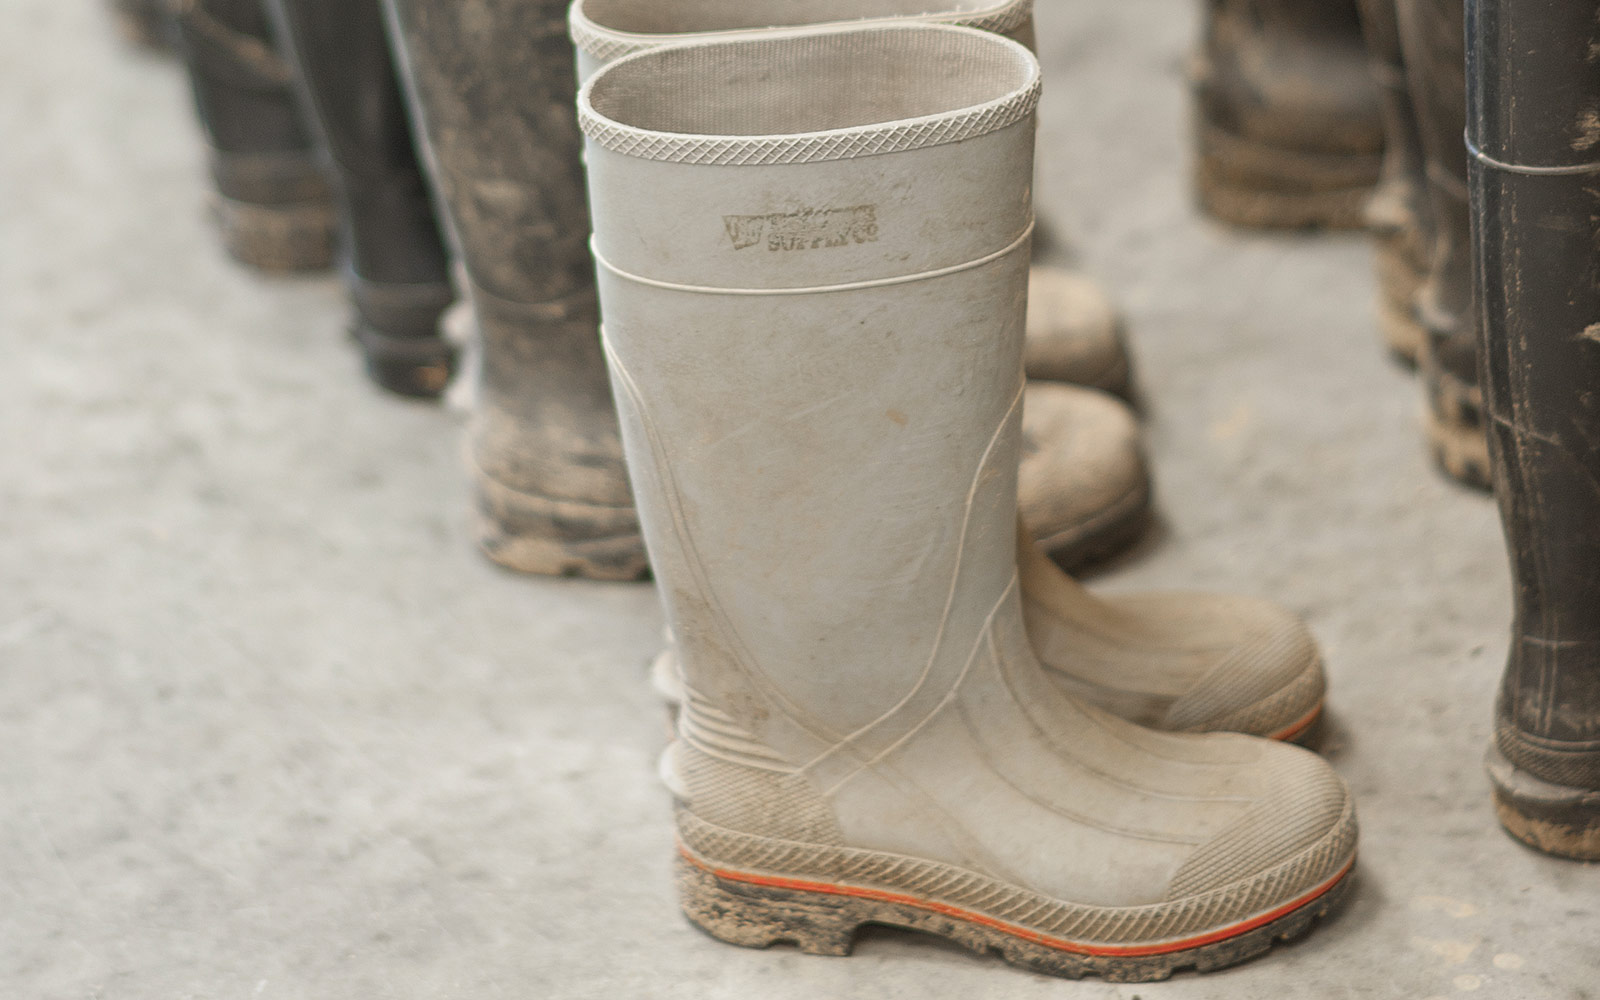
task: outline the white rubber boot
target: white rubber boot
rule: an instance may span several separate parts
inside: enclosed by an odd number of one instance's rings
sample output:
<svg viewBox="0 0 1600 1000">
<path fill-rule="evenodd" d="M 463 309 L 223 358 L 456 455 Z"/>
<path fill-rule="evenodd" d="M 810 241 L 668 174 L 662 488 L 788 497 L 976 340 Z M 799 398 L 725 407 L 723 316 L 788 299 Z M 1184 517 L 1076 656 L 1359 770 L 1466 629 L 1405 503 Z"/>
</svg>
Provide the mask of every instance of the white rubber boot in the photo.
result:
<svg viewBox="0 0 1600 1000">
<path fill-rule="evenodd" d="M 575 0 L 569 14 L 569 25 L 577 51 L 580 83 L 603 64 L 619 56 L 668 44 L 717 37 L 747 36 L 758 31 L 907 20 L 968 26 L 1004 34 L 1031 46 L 1033 42 L 1033 0 L 941 0 L 932 4 L 919 0 L 686 0 Z M 1120 316 L 1103 290 L 1087 276 L 1057 267 L 1036 264 L 1030 275 L 1030 309 L 1024 362 L 1030 378 L 1074 383 L 1121 395 L 1131 390 L 1131 366 Z"/>
<path fill-rule="evenodd" d="M 994 35 L 955 27 L 899 25 L 668 47 L 623 58 L 594 76 L 580 94 L 607 355 L 646 544 L 683 660 L 687 699 L 666 766 L 677 795 L 681 901 L 690 918 L 718 938 L 750 946 L 791 940 L 810 952 L 845 954 L 859 924 L 885 923 L 927 930 L 1042 972 L 1138 981 L 1238 962 L 1306 929 L 1337 898 L 1354 861 L 1356 826 L 1349 792 L 1323 761 L 1298 747 L 1235 735 L 1179 736 L 1142 729 L 1065 695 L 1037 664 L 1025 637 L 1014 549 L 1037 62 L 1024 47 Z"/>
<path fill-rule="evenodd" d="M 1255 735 L 1302 739 L 1319 713 L 1326 684 L 1314 641 L 1297 618 L 1267 602 L 1223 595 L 1169 594 L 1100 602 L 1044 558 L 1030 558 L 1022 581 L 1031 623 L 1041 630 L 1034 645 L 1051 670 L 1080 692 L 1104 681 L 1103 697 L 1088 699 L 1111 709 L 1137 706 L 1137 721 L 1162 728 L 1235 729 Z M 1137 420 L 1123 402 L 1087 387 L 1040 382 L 1029 385 L 1025 397 L 1018 507 L 1027 532 L 1061 567 L 1072 571 L 1115 554 L 1136 540 L 1148 523 L 1152 489 Z M 685 42 L 802 32 L 819 21 L 866 18 L 853 24 L 918 21 L 976 27 L 1027 42 L 1032 39 L 1032 0 L 950 4 L 936 14 L 909 0 L 836 0 L 799 9 L 784 0 L 577 0 L 568 11 L 580 80 L 619 56 Z M 1114 315 L 1089 283 L 1035 267 L 1030 270 L 1029 297 L 1044 296 L 1060 315 L 1081 315 L 1087 328 L 1114 326 Z M 1078 354 L 1030 308 L 1024 350 L 1026 366 L 1056 371 L 1093 367 L 1094 351 Z M 652 667 L 657 689 L 675 692 L 675 655 L 669 648 Z M 1126 666 L 1126 677 L 1111 667 Z"/>
</svg>

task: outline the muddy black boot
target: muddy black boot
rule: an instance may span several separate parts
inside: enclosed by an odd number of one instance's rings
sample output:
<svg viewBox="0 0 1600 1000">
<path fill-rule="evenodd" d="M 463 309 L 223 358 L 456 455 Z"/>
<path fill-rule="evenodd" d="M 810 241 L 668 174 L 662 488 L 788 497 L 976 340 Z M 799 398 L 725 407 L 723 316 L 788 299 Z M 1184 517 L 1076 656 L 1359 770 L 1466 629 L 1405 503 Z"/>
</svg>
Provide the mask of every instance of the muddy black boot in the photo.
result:
<svg viewBox="0 0 1600 1000">
<path fill-rule="evenodd" d="M 647 567 L 601 349 L 588 213 L 575 108 L 576 75 L 563 0 L 387 0 L 420 130 L 428 143 L 443 206 L 458 240 L 481 338 L 481 381 L 470 439 L 485 551 L 493 559 L 518 571 L 612 579 L 638 579 Z"/>
<path fill-rule="evenodd" d="M 273 273 L 323 268 L 332 263 L 335 215 L 328 184 L 292 91 L 292 69 L 274 48 L 261 0 L 175 0 L 174 13 L 203 131 L 210 148 L 210 166 L 215 188 L 214 210 L 226 250 L 242 263 Z"/>
<path fill-rule="evenodd" d="M 439 334 L 439 318 L 454 298 L 450 283 L 449 262 L 417 156 L 384 25 L 381 0 L 269 0 L 283 48 L 294 63 L 308 113 L 329 155 L 327 164 L 339 211 L 341 260 L 353 308 L 353 331 L 375 382 L 404 395 L 436 396 L 446 387 L 454 366 L 454 349 Z"/>
<path fill-rule="evenodd" d="M 178 47 L 177 32 L 166 0 L 110 0 L 108 5 L 119 33 L 131 44 L 163 53 L 174 53 Z"/>
<path fill-rule="evenodd" d="M 1354 0 L 1207 0 L 1204 34 L 1193 72 L 1198 147 L 1197 182 L 1201 207 L 1216 218 L 1242 226 L 1279 228 L 1324 227 L 1353 228 L 1362 225 L 1362 207 L 1379 176 L 1384 138 L 1378 89 L 1370 75 Z"/>
<path fill-rule="evenodd" d="M 1428 196 L 1433 227 L 1427 279 L 1416 294 L 1417 315 L 1426 336 L 1421 365 L 1426 397 L 1426 432 L 1435 460 L 1448 475 L 1466 484 L 1485 489 L 1489 486 L 1488 456 L 1482 421 L 1482 397 L 1477 374 L 1477 338 L 1472 317 L 1466 156 L 1462 143 L 1465 126 L 1463 0 L 1399 0 L 1398 11 L 1407 73 L 1425 155 Z"/>
<path fill-rule="evenodd" d="M 1600 282 L 1595 281 L 1600 229 L 1593 192 L 1600 154 L 1592 122 L 1600 94 L 1600 73 L 1592 62 L 1600 4 L 1473 0 L 1468 4 L 1469 110 L 1475 265 L 1494 485 L 1512 559 L 1515 613 L 1508 666 L 1502 683 L 1488 762 L 1498 816 L 1510 834 L 1540 850 L 1571 858 L 1600 860 L 1600 487 Z"/>
<path fill-rule="evenodd" d="M 1426 188 L 1425 161 L 1417 118 L 1406 75 L 1395 0 L 1360 0 L 1361 23 L 1368 50 L 1370 70 L 1381 91 L 1385 141 L 1381 178 L 1365 208 L 1365 223 L 1373 238 L 1375 271 L 1378 285 L 1377 312 L 1379 328 L 1390 351 L 1407 365 L 1417 365 L 1427 337 L 1415 310 L 1418 293 L 1427 278 L 1429 253 L 1432 243 L 1431 213 Z"/>
</svg>

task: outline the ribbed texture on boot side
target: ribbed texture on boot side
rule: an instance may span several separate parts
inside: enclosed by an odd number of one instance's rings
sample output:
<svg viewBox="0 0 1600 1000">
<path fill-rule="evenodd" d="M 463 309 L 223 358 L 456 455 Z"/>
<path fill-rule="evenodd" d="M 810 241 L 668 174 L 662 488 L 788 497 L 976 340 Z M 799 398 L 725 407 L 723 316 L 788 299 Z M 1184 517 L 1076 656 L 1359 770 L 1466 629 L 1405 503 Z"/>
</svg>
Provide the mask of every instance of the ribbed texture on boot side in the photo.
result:
<svg viewBox="0 0 1600 1000">
<path fill-rule="evenodd" d="M 1318 699 L 1325 684 L 1321 670 L 1307 670 L 1319 661 L 1316 644 L 1304 626 L 1291 615 L 1258 604 L 1241 602 L 1237 610 L 1240 642 L 1199 679 L 1190 690 L 1174 702 L 1161 728 L 1180 730 L 1205 730 L 1252 725 L 1263 720 L 1251 717 L 1259 713 L 1251 711 L 1241 712 L 1242 708 L 1272 709 L 1264 702 L 1278 702 L 1275 697 L 1291 686 L 1298 690 L 1290 699 L 1304 701 L 1306 684 L 1318 688 L 1311 701 Z M 1237 731 L 1258 732 L 1257 728 L 1244 728 Z M 1265 720 L 1269 727 L 1279 720 Z"/>
<path fill-rule="evenodd" d="M 708 753 L 687 740 L 679 739 L 668 748 L 666 765 L 671 770 L 676 790 L 685 797 L 683 807 L 705 822 L 759 837 L 775 837 L 812 844 L 836 846 L 844 842 L 832 811 L 807 776 L 751 766 Z"/>
<path fill-rule="evenodd" d="M 1256 873 L 1289 863 L 1315 846 L 1331 827 L 1348 826 L 1353 839 L 1355 827 L 1350 794 L 1341 780 L 1316 756 L 1297 747 L 1274 746 L 1267 785 L 1274 790 L 1199 849 L 1175 872 L 1166 897 L 1173 900 L 1191 897 L 1239 883 Z M 1338 823 L 1342 814 L 1350 813 L 1346 824 Z"/>
<path fill-rule="evenodd" d="M 696 40 L 701 33 L 847 24 L 858 26 L 888 19 L 913 18 L 920 22 L 954 25 L 1010 36 L 1032 23 L 1033 0 L 1003 0 L 997 3 L 980 0 L 951 4 L 950 9 L 930 11 L 917 0 L 845 0 L 799 4 L 791 0 L 701 0 L 697 3 L 666 3 L 661 0 L 575 0 L 569 12 L 569 32 L 576 47 L 602 63 L 661 46 Z M 796 23 L 797 14 L 805 19 Z"/>
<path fill-rule="evenodd" d="M 584 133 L 599 146 L 628 156 L 677 163 L 736 165 L 810 163 L 910 150 L 975 138 L 1020 122 L 1034 111 L 1039 97 L 1039 68 L 1026 47 L 973 29 L 928 25 L 886 25 L 867 29 L 819 32 L 812 36 L 687 44 L 634 54 L 603 68 L 579 93 L 579 120 Z"/>
</svg>

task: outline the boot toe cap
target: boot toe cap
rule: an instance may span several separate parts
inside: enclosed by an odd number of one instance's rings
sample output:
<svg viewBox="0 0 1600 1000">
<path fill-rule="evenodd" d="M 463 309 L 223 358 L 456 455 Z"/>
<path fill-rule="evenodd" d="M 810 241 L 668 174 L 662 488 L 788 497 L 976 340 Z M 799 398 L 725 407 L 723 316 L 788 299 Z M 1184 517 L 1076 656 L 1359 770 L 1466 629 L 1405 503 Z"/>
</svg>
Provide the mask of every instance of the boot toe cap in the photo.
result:
<svg viewBox="0 0 1600 1000">
<path fill-rule="evenodd" d="M 1321 758 L 1298 747 L 1270 743 L 1261 762 L 1262 792 L 1239 817 L 1199 847 L 1173 875 L 1166 897 L 1172 901 L 1214 894 L 1219 905 L 1242 917 L 1284 904 L 1338 880 L 1354 858 L 1358 826 L 1348 785 Z"/>
<path fill-rule="evenodd" d="M 1030 383 L 1026 391 L 1023 422 L 1024 444 L 1019 476 L 1019 506 L 1023 519 L 1044 550 L 1051 551 L 1072 546 L 1145 513 L 1149 496 L 1149 475 L 1136 418 L 1125 404 L 1110 395 L 1091 389 L 1063 384 Z"/>
<path fill-rule="evenodd" d="M 1025 368 L 1030 378 L 1073 383 L 1120 394 L 1128 389 L 1130 364 L 1119 315 L 1105 292 L 1093 281 L 1079 273 L 1052 267 L 1034 267 L 1030 273 L 1024 356 Z"/>
</svg>

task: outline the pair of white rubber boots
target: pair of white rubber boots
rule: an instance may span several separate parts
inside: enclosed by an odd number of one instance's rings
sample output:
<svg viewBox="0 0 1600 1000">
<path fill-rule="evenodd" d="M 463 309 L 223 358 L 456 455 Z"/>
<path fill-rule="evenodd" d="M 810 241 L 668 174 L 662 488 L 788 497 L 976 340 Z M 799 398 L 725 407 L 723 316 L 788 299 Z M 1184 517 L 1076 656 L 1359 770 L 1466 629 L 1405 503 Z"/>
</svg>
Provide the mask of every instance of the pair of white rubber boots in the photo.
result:
<svg viewBox="0 0 1600 1000">
<path fill-rule="evenodd" d="M 713 936 L 748 946 L 790 941 L 809 951 L 842 955 L 863 922 L 921 928 L 1046 973 L 1136 981 L 1231 964 L 1303 931 L 1337 899 L 1355 859 L 1356 825 L 1349 791 L 1320 758 L 1294 746 L 1250 736 L 1157 731 L 1227 728 L 1264 735 L 1296 736 L 1320 710 L 1323 682 L 1314 644 L 1292 616 L 1259 602 L 1177 595 L 1098 601 L 1041 559 L 1016 529 L 1037 61 L 1023 45 L 987 30 L 899 20 L 859 2 L 823 4 L 836 17 L 881 15 L 879 22 L 762 30 L 738 4 L 697 4 L 698 18 L 674 18 L 671 4 L 638 3 L 634 21 L 606 26 L 589 0 L 573 7 L 574 36 L 597 70 L 579 93 L 607 357 L 644 536 L 676 641 L 683 703 L 664 769 L 676 796 L 683 909 Z M 984 23 L 970 9 L 947 18 L 1023 35 L 1027 21 Z"/>
</svg>

